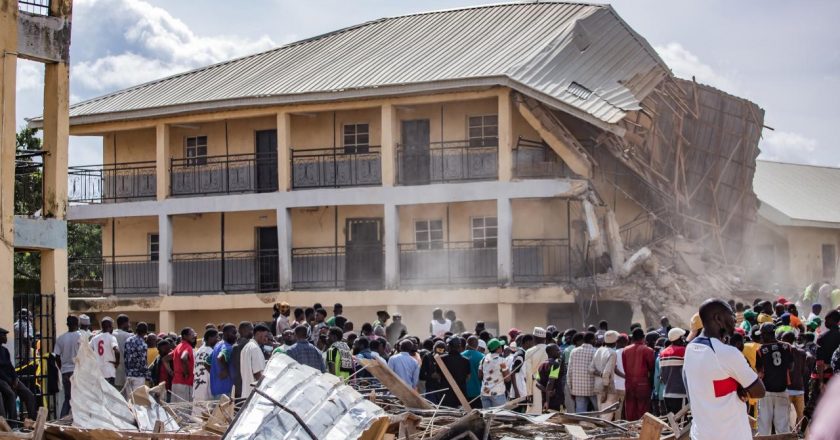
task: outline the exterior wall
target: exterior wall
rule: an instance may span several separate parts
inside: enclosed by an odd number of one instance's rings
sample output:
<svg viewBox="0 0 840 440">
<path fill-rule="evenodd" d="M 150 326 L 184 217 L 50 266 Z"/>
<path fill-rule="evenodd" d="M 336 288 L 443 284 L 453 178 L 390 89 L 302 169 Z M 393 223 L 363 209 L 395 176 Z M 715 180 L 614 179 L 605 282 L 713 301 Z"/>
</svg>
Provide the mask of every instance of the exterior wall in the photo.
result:
<svg viewBox="0 0 840 440">
<path fill-rule="evenodd" d="M 488 216 L 495 217 L 497 214 L 495 201 L 478 201 L 470 202 L 449 204 L 447 214 L 447 204 L 408 205 L 399 207 L 400 230 L 399 243 L 415 243 L 415 221 L 422 220 L 443 220 L 444 241 L 457 242 L 463 242 L 472 240 L 471 223 L 471 217 Z"/>
<path fill-rule="evenodd" d="M 822 244 L 834 244 L 836 253 L 840 253 L 840 230 L 797 227 L 786 228 L 788 242 L 791 279 L 795 285 L 802 288 L 811 283 L 817 281 L 827 282 L 837 285 L 840 281 L 840 268 L 837 261 L 834 262 L 835 270 L 835 277 L 827 280 L 823 275 Z"/>
<path fill-rule="evenodd" d="M 381 113 L 379 108 L 366 108 L 364 109 L 350 110 L 331 112 L 322 112 L 291 115 L 291 145 L 293 149 L 319 149 L 337 147 L 343 147 L 343 125 L 348 124 L 365 123 L 369 124 L 369 145 L 378 147 L 381 143 Z"/>
<path fill-rule="evenodd" d="M 346 220 L 353 218 L 384 218 L 383 206 L 353 206 L 302 208 L 291 209 L 292 233 L 292 247 L 317 247 L 332 246 L 336 244 L 336 231 L 337 235 L 337 246 L 343 246 L 346 240 Z M 336 223 L 336 208 L 338 212 L 338 218 Z"/>
<path fill-rule="evenodd" d="M 112 255 L 112 227 L 116 238 L 113 248 L 117 256 L 139 256 L 148 254 L 148 235 L 158 233 L 158 219 L 153 217 L 138 217 L 136 218 L 120 218 L 114 219 L 114 223 L 107 221 L 102 225 L 102 244 L 103 248 L 102 255 L 107 257 Z"/>
<path fill-rule="evenodd" d="M 105 164 L 150 161 L 155 161 L 155 156 L 156 134 L 154 129 L 141 129 L 128 131 L 113 132 L 103 136 L 103 160 Z"/>
<path fill-rule="evenodd" d="M 513 223 L 513 239 L 553 239 L 568 238 L 567 221 L 567 201 L 562 199 L 524 199 L 512 201 Z"/>
</svg>

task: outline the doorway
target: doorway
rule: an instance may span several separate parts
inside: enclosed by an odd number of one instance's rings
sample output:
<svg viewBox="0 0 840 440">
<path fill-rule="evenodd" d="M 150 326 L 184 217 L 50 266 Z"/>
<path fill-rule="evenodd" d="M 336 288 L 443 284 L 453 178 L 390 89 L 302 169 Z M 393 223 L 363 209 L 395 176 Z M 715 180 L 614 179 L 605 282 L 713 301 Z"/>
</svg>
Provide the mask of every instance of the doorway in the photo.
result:
<svg viewBox="0 0 840 440">
<path fill-rule="evenodd" d="M 382 237 L 383 231 L 381 218 L 354 218 L 346 220 L 345 261 L 345 289 L 350 290 L 362 290 L 381 289 L 383 285 L 384 271 L 384 258 L 382 244 Z"/>
<path fill-rule="evenodd" d="M 270 192 L 277 191 L 278 187 L 278 173 L 277 130 L 262 130 L 256 132 L 255 144 L 256 158 L 255 156 L 256 186 L 256 192 Z"/>
<path fill-rule="evenodd" d="M 277 227 L 257 227 L 257 249 L 256 256 L 257 260 L 258 292 L 265 292 L 277 291 L 279 288 L 279 279 L 278 275 L 279 265 L 279 260 Z"/>
<path fill-rule="evenodd" d="M 400 163 L 401 183 L 407 185 L 420 185 L 430 183 L 430 164 L 431 160 L 430 145 L 430 123 L 428 119 L 419 119 L 417 120 L 407 120 L 401 121 L 401 142 L 403 149 Z"/>
</svg>

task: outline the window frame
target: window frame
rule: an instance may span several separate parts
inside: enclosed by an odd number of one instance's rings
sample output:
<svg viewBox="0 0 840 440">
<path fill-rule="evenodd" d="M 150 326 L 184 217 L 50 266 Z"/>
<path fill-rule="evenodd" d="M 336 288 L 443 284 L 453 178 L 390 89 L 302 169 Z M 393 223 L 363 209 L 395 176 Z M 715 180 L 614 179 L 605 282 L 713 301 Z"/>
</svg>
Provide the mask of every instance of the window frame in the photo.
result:
<svg viewBox="0 0 840 440">
<path fill-rule="evenodd" d="M 184 155 L 187 165 L 196 166 L 206 165 L 208 156 L 208 135 L 198 135 L 194 136 L 184 136 Z M 195 145 L 191 146 L 189 144 L 191 139 L 195 139 Z M 203 147 L 203 154 L 198 154 L 201 147 Z M 198 143 L 203 139 L 203 144 Z M 191 156 L 191 150 L 193 151 Z"/>
<path fill-rule="evenodd" d="M 444 245 L 444 233 L 443 219 L 414 219 L 414 242 L 417 250 L 424 250 L 443 249 Z M 433 233 L 438 231 L 440 232 L 440 238 L 433 238 Z M 425 240 L 419 240 L 418 238 L 420 233 L 425 233 Z M 433 223 L 439 223 L 440 229 L 431 227 Z M 425 224 L 426 228 L 425 230 L 418 229 L 418 225 Z"/>
<path fill-rule="evenodd" d="M 470 226 L 472 246 L 474 248 L 498 248 L 498 218 L 495 216 L 474 216 L 470 218 Z M 476 220 L 480 220 L 482 224 L 478 226 L 475 225 Z M 494 235 L 488 235 L 488 230 L 494 230 Z M 493 225 L 487 225 L 489 219 L 493 220 Z M 479 238 L 476 233 L 478 231 L 482 231 Z"/>
<path fill-rule="evenodd" d="M 484 147 L 498 147 L 499 143 L 498 128 L 498 113 L 491 113 L 489 114 L 484 114 L 468 115 L 467 118 L 466 125 L 467 143 L 469 147 L 479 148 Z M 478 128 L 481 132 L 481 136 L 472 136 L 472 128 Z M 490 127 L 495 128 L 495 135 L 487 135 L 486 130 Z M 495 118 L 495 124 L 490 125 L 486 123 L 486 119 L 490 117 Z M 480 118 L 480 125 L 473 126 L 471 121 L 475 118 Z"/>
<path fill-rule="evenodd" d="M 159 261 L 160 253 L 160 248 L 159 233 L 148 233 L 147 236 L 147 250 L 149 258 L 149 261 Z"/>
<path fill-rule="evenodd" d="M 362 154 L 370 152 L 370 136 L 371 134 L 369 122 L 352 122 L 350 123 L 343 123 L 341 132 L 342 140 L 342 146 L 345 154 Z M 367 135 L 367 142 L 359 142 L 359 135 Z M 367 131 L 363 133 L 358 130 L 359 126 L 365 126 Z M 354 142 L 347 144 L 347 136 L 352 136 Z M 348 134 L 346 130 L 353 126 L 354 132 Z"/>
</svg>

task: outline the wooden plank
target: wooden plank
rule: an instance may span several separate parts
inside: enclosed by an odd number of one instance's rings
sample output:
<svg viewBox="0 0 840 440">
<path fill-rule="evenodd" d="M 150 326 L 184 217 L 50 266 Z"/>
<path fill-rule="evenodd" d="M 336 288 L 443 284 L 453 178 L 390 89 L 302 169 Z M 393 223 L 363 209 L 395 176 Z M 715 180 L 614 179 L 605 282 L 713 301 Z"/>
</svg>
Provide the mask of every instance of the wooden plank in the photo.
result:
<svg viewBox="0 0 840 440">
<path fill-rule="evenodd" d="M 38 412 L 34 429 L 32 433 L 32 440 L 43 440 L 47 415 L 47 408 L 41 407 Z"/>
<path fill-rule="evenodd" d="M 656 417 L 649 413 L 645 413 L 642 419 L 642 423 L 639 436 L 639 440 L 659 440 L 662 432 L 663 428 L 669 428 L 669 426 Z"/>
<path fill-rule="evenodd" d="M 4 417 L 0 416 L 0 432 L 12 432 L 11 428 L 6 421 Z"/>
<path fill-rule="evenodd" d="M 443 361 L 442 356 L 435 354 L 434 359 L 449 385 L 450 391 L 454 393 L 458 400 L 464 410 L 469 411 L 471 407 L 468 400 L 461 391 L 450 372 Z"/>
<path fill-rule="evenodd" d="M 575 440 L 582 440 L 589 439 L 590 437 L 581 426 L 568 424 L 563 425 L 569 435 L 570 434 Z"/>
<path fill-rule="evenodd" d="M 416 390 L 412 389 L 404 382 L 392 371 L 378 360 L 361 360 L 362 365 L 387 388 L 393 394 L 404 404 L 409 408 L 416 409 L 434 409 L 433 405 L 418 394 Z"/>
</svg>

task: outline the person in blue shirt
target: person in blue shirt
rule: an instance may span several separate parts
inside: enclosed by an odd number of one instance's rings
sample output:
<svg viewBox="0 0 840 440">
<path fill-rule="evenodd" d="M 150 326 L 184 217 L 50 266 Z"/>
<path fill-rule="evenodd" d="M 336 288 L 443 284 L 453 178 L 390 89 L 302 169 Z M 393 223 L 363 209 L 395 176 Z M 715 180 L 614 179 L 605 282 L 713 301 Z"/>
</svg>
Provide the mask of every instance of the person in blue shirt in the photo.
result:
<svg viewBox="0 0 840 440">
<path fill-rule="evenodd" d="M 414 349 L 414 344 L 412 340 L 408 339 L 404 339 L 399 344 L 399 353 L 389 358 L 388 363 L 388 367 L 404 382 L 412 389 L 417 390 L 419 380 L 420 366 L 411 354 Z"/>
<path fill-rule="evenodd" d="M 470 375 L 467 381 L 467 399 L 472 402 L 473 408 L 481 408 L 481 400 L 476 398 L 481 395 L 481 380 L 478 373 L 479 366 L 485 355 L 478 351 L 479 339 L 475 336 L 470 336 L 467 340 L 467 349 L 460 354 L 470 362 Z"/>
<path fill-rule="evenodd" d="M 226 395 L 230 396 L 233 384 L 232 379 L 232 363 L 230 359 L 233 344 L 237 339 L 237 327 L 230 323 L 223 326 L 223 342 L 216 344 L 210 357 L 210 388 L 211 394 L 214 400 L 218 400 L 222 395 Z"/>
</svg>

